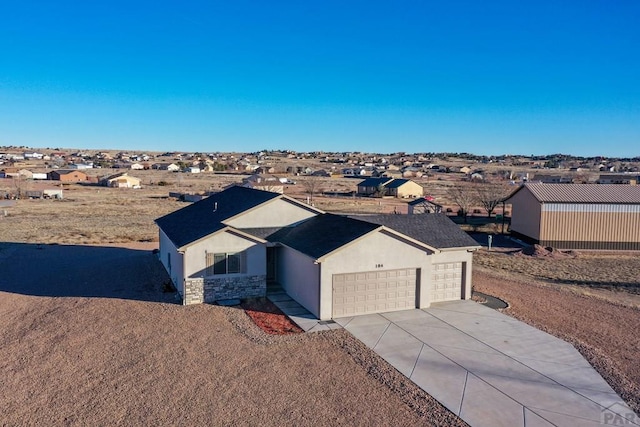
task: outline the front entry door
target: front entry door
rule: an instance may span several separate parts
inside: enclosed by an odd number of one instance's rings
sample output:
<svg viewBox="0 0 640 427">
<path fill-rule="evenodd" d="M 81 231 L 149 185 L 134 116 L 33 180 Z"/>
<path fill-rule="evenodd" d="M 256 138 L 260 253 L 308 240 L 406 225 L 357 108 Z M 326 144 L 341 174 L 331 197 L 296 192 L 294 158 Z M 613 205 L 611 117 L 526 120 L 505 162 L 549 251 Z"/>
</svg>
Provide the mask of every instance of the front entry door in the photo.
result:
<svg viewBox="0 0 640 427">
<path fill-rule="evenodd" d="M 267 267 L 267 281 L 276 281 L 276 247 L 267 247 L 266 257 Z"/>
</svg>

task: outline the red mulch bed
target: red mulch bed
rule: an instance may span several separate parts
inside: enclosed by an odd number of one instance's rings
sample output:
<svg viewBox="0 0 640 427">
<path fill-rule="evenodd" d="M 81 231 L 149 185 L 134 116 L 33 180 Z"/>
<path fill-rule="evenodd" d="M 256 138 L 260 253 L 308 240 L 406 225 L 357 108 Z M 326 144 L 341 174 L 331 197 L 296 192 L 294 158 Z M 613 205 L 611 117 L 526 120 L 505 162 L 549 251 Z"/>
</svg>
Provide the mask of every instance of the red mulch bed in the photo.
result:
<svg viewBox="0 0 640 427">
<path fill-rule="evenodd" d="M 281 310 L 266 298 L 244 299 L 241 306 L 256 325 L 268 334 L 277 335 L 286 335 L 305 332 L 291 321 L 287 316 L 283 314 Z"/>
</svg>

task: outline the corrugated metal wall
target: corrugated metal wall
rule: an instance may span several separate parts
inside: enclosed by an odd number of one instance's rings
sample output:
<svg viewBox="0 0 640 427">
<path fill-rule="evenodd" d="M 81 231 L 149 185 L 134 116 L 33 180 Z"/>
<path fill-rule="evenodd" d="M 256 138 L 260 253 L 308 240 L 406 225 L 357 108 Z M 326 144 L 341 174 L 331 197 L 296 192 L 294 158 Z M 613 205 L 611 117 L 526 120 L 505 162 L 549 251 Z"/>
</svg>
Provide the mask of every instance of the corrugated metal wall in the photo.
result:
<svg viewBox="0 0 640 427">
<path fill-rule="evenodd" d="M 640 205 L 606 204 L 576 204 L 548 203 L 542 205 L 540 239 L 540 244 L 562 248 L 585 249 L 640 249 Z"/>
</svg>

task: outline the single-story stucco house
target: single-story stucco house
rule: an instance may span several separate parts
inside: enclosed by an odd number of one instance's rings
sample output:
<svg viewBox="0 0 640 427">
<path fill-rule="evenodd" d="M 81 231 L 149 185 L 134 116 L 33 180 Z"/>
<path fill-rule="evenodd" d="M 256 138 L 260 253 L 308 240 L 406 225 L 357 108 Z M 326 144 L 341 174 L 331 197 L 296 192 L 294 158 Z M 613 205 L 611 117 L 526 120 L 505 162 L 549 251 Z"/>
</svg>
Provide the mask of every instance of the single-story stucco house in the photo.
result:
<svg viewBox="0 0 640 427">
<path fill-rule="evenodd" d="M 88 176 L 83 172 L 76 170 L 55 170 L 48 173 L 49 180 L 55 180 L 63 182 L 84 182 L 89 180 Z"/>
<path fill-rule="evenodd" d="M 122 173 L 119 173 L 109 176 L 103 178 L 99 181 L 100 185 L 117 188 L 141 188 L 141 179 L 134 177 L 130 176 L 125 172 Z"/>
<path fill-rule="evenodd" d="M 408 179 L 400 179 L 385 177 L 370 177 L 357 184 L 357 193 L 360 195 L 366 195 L 389 196 L 401 198 L 411 198 L 422 197 L 424 193 L 423 187 L 415 182 Z"/>
<path fill-rule="evenodd" d="M 319 319 L 328 319 L 361 314 L 427 307 L 434 302 L 471 298 L 472 254 L 480 246 L 444 215 L 384 215 L 349 217 L 327 213 L 282 194 L 235 186 L 158 219 L 160 246 L 159 256 L 185 304 L 209 302 L 233 298 L 261 297 L 266 295 L 267 282 L 278 282 L 289 295 Z"/>
</svg>

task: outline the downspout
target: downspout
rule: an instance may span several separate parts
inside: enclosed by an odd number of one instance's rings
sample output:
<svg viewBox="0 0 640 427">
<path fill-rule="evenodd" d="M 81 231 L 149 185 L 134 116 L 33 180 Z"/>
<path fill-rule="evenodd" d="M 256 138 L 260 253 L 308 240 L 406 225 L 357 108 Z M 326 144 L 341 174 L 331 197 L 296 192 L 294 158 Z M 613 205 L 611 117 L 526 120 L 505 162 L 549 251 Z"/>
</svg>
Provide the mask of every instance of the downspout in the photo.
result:
<svg viewBox="0 0 640 427">
<path fill-rule="evenodd" d="M 321 263 L 316 260 L 316 262 L 318 266 L 318 307 L 317 314 L 318 312 L 318 317 L 321 318 L 322 314 L 321 310 L 322 302 L 322 281 L 321 283 L 322 277 L 322 263 Z M 333 290 L 332 288 L 332 292 L 333 294 Z"/>
<path fill-rule="evenodd" d="M 182 301 L 182 305 L 186 305 L 186 288 L 187 290 L 186 283 L 186 279 L 185 274 L 186 270 L 185 259 L 186 259 L 185 252 L 178 252 L 180 251 L 176 252 L 181 255 L 182 259 L 182 272 L 183 286 Z"/>
</svg>

